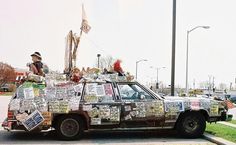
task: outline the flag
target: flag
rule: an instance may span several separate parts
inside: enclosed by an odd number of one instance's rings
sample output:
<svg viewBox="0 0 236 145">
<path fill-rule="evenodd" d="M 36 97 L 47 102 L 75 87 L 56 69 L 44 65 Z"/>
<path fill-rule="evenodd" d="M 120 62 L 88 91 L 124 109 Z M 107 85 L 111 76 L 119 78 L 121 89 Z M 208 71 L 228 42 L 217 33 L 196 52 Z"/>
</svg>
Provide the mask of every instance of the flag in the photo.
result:
<svg viewBox="0 0 236 145">
<path fill-rule="evenodd" d="M 87 17 L 84 9 L 84 5 L 82 5 L 82 21 L 81 28 L 80 28 L 83 32 L 88 33 L 90 31 L 91 27 L 92 26 L 89 26 L 87 19 Z"/>
</svg>

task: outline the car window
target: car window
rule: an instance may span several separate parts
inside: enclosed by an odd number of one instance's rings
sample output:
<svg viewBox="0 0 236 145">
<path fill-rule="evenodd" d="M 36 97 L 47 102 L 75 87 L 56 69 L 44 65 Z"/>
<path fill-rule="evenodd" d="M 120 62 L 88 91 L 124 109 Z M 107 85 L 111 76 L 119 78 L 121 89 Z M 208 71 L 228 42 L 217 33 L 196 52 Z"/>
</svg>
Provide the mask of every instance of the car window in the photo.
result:
<svg viewBox="0 0 236 145">
<path fill-rule="evenodd" d="M 236 101 L 236 96 L 232 96 L 234 97 L 229 98 L 230 101 Z"/>
<path fill-rule="evenodd" d="M 146 92 L 142 88 L 135 84 L 118 84 L 121 98 L 123 100 L 138 100 L 149 99 L 153 99 L 153 97 Z"/>
<path fill-rule="evenodd" d="M 87 83 L 85 87 L 85 90 L 84 101 L 89 103 L 106 102 L 110 102 L 114 101 L 114 94 L 113 89 L 111 83 Z"/>
</svg>

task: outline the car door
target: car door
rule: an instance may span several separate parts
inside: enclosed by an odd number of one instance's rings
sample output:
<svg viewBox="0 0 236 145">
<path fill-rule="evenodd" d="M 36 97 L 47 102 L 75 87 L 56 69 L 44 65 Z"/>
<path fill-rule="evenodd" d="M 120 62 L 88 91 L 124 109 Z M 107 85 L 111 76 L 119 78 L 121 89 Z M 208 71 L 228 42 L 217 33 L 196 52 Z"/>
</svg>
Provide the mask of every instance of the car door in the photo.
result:
<svg viewBox="0 0 236 145">
<path fill-rule="evenodd" d="M 164 111 L 163 100 L 161 100 L 157 98 L 147 89 L 141 85 L 137 83 L 132 82 L 128 82 L 126 83 L 117 83 L 119 89 L 120 97 L 122 103 L 121 114 L 121 125 L 125 126 L 126 127 L 155 127 L 160 126 L 163 124 L 164 120 Z"/>
<path fill-rule="evenodd" d="M 85 86 L 83 98 L 83 105 L 82 107 L 83 111 L 87 112 L 87 113 L 89 117 L 89 121 L 91 126 L 111 125 L 115 125 L 120 123 L 121 103 L 117 101 L 115 93 L 113 88 L 113 84 L 111 83 L 107 83 L 101 82 L 103 83 L 99 83 L 95 82 L 97 83 L 86 83 Z"/>
</svg>

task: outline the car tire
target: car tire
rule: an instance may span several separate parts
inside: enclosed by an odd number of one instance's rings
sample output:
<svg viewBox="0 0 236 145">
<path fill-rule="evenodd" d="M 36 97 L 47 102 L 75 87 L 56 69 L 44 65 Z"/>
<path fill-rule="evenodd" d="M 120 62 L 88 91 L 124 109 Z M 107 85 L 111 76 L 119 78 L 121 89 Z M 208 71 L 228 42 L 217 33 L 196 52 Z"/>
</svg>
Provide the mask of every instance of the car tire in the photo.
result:
<svg viewBox="0 0 236 145">
<path fill-rule="evenodd" d="M 205 130 L 206 126 L 206 121 L 204 116 L 199 112 L 187 112 L 182 115 L 180 119 L 177 123 L 177 124 L 176 128 L 179 134 L 183 136 L 189 138 L 197 138 L 202 136 Z"/>
<path fill-rule="evenodd" d="M 84 124 L 82 119 L 81 118 L 81 117 L 73 115 L 64 115 L 66 116 L 62 116 L 57 120 L 56 127 L 55 125 L 56 132 L 58 139 L 63 140 L 72 140 L 79 139 L 82 135 L 84 131 Z"/>
</svg>

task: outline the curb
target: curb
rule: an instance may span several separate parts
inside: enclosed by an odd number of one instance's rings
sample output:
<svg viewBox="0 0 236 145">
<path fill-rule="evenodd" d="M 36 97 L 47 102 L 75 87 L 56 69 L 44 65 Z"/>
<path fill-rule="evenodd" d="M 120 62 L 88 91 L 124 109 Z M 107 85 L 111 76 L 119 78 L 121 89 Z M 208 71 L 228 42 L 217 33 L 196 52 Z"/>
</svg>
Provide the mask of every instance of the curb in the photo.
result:
<svg viewBox="0 0 236 145">
<path fill-rule="evenodd" d="M 219 137 L 217 137 L 213 135 L 206 133 L 204 133 L 203 136 L 205 139 L 209 141 L 217 144 L 218 145 L 236 145 L 236 143 L 229 141 Z"/>
</svg>

